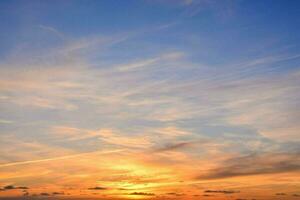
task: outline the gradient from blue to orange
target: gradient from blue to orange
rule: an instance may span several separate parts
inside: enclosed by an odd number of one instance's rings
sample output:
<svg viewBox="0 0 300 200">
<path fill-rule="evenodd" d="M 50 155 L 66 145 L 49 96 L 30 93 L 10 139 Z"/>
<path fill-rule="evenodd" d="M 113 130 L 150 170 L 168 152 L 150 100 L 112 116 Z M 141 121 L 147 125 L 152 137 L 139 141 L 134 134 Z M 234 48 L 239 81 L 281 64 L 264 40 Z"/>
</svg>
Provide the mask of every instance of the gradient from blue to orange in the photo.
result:
<svg viewBox="0 0 300 200">
<path fill-rule="evenodd" d="M 300 1 L 217 1 L 187 0 L 45 1 L 14 1 L 2 0 L 0 4 L 0 179 L 0 199 L 169 199 L 289 199 L 298 199 L 300 195 L 300 110 Z"/>
</svg>

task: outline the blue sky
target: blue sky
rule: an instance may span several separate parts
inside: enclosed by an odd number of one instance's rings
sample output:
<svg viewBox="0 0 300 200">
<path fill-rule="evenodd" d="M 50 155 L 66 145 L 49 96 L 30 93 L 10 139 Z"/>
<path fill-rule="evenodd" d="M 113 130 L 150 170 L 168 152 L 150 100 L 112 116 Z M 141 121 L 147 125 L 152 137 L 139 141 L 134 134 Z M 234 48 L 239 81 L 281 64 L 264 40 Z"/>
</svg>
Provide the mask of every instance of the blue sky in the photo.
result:
<svg viewBox="0 0 300 200">
<path fill-rule="evenodd" d="M 7 49 L 11 49 L 19 43 L 31 41 L 46 33 L 39 33 L 38 26 L 47 26 L 59 30 L 69 37 L 74 39 L 99 34 L 103 35 L 116 34 L 122 32 L 132 32 L 155 28 L 166 25 L 173 24 L 170 28 L 160 32 L 149 33 L 138 38 L 143 41 L 167 46 L 164 48 L 183 48 L 194 53 L 195 57 L 205 56 L 200 47 L 187 39 L 196 37 L 201 46 L 211 53 L 205 59 L 214 60 L 221 60 L 216 62 L 223 62 L 230 61 L 237 57 L 245 59 L 260 55 L 278 51 L 290 47 L 289 51 L 297 51 L 295 44 L 299 39 L 299 6 L 297 1 L 292 1 L 287 4 L 281 1 L 257 1 L 253 3 L 245 1 L 236 1 L 212 2 L 198 1 L 188 4 L 181 1 L 91 1 L 85 3 L 81 1 L 43 1 L 31 1 L 27 2 L 13 1 L 2 1 L 1 6 L 1 27 L 5 28 L 1 33 L 2 55 L 7 54 Z"/>
<path fill-rule="evenodd" d="M 160 196 L 177 191 L 189 196 L 184 199 L 194 199 L 198 194 L 196 188 L 201 188 L 202 192 L 212 189 L 222 190 L 227 189 L 241 191 L 236 198 L 280 198 L 274 194 L 279 186 L 289 195 L 298 194 L 300 182 L 294 180 L 300 177 L 299 142 L 300 62 L 300 1 L 241 1 L 149 0 L 139 1 L 0 1 L 0 138 L 0 187 L 7 185 L 26 185 L 30 194 L 42 194 L 45 187 L 51 192 L 62 190 L 75 196 L 92 194 L 80 192 L 99 184 L 112 189 L 105 191 L 110 199 L 121 197 L 130 199 L 130 194 L 118 193 L 119 188 L 124 188 L 145 196 Z M 0 196 L 23 195 L 3 189 Z M 65 167 L 60 160 L 69 161 Z M 148 187 L 139 182 L 148 182 Z M 281 179 L 282 174 L 286 175 L 286 179 Z M 185 184 L 178 186 L 182 179 Z"/>
</svg>

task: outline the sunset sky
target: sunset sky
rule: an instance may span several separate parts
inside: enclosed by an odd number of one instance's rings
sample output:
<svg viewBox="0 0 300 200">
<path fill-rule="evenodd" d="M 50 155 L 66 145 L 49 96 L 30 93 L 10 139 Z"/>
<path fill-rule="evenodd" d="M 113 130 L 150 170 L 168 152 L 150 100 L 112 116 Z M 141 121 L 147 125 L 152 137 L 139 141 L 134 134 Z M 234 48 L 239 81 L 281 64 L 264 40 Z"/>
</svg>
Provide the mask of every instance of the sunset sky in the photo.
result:
<svg viewBox="0 0 300 200">
<path fill-rule="evenodd" d="M 0 200 L 50 199 L 55 200 L 130 200 L 134 199 L 163 200 L 300 200 L 300 1 L 295 0 L 103 0 L 0 0 Z"/>
</svg>

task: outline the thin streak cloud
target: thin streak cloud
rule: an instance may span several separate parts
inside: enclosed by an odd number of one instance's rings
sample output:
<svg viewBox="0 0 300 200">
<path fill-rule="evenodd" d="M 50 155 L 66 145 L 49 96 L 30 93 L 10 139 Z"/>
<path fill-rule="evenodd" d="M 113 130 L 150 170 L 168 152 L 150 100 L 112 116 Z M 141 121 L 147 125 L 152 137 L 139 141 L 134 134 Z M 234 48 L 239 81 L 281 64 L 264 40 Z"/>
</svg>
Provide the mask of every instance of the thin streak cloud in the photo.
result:
<svg viewBox="0 0 300 200">
<path fill-rule="evenodd" d="M 48 158 L 35 160 L 23 161 L 14 162 L 8 163 L 0 164 L 0 168 L 15 166 L 22 165 L 30 164 L 34 164 L 39 163 L 52 161 L 63 160 L 73 158 L 90 155 L 93 154 L 107 154 L 118 153 L 124 151 L 121 149 L 115 149 L 117 150 L 105 151 L 96 151 L 84 153 L 82 153 L 71 155 L 64 156 L 58 157 Z"/>
</svg>

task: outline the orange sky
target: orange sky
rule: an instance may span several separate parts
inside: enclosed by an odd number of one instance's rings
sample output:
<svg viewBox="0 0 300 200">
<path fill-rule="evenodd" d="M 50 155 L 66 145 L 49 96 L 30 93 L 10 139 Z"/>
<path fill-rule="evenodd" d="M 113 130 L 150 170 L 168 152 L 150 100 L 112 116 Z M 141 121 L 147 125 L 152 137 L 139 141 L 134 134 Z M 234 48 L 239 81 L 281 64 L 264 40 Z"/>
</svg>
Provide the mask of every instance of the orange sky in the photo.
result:
<svg viewBox="0 0 300 200">
<path fill-rule="evenodd" d="M 21 196 L 28 192 L 31 195 L 50 197 L 61 198 L 76 198 L 81 197 L 95 199 L 99 198 L 110 199 L 218 199 L 282 199 L 282 196 L 288 196 L 289 199 L 298 199 L 292 196 L 299 189 L 299 172 L 287 172 L 266 174 L 248 175 L 239 175 L 231 177 L 221 178 L 201 178 L 201 176 L 210 173 L 214 173 L 214 169 L 223 167 L 217 165 L 212 158 L 210 162 L 207 158 L 195 160 L 195 158 L 184 155 L 178 150 L 166 150 L 147 152 L 142 152 L 138 150 L 132 150 L 120 149 L 120 150 L 101 152 L 101 151 L 61 157 L 57 157 L 21 163 L 13 163 L 1 166 L 1 178 L 6 181 L 6 186 L 12 184 L 16 189 L 7 189 L 1 192 L 1 197 L 14 196 Z M 19 189 L 16 187 L 28 187 L 28 189 Z M 276 193 L 285 193 L 285 195 L 276 195 Z"/>
</svg>

